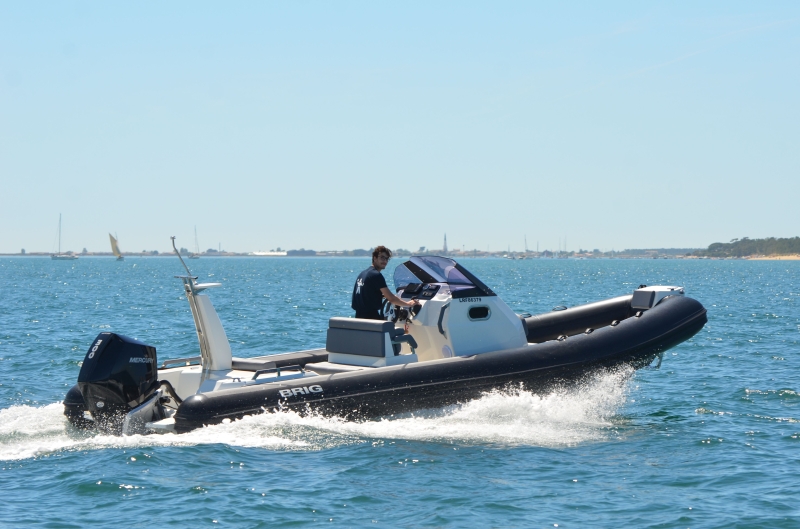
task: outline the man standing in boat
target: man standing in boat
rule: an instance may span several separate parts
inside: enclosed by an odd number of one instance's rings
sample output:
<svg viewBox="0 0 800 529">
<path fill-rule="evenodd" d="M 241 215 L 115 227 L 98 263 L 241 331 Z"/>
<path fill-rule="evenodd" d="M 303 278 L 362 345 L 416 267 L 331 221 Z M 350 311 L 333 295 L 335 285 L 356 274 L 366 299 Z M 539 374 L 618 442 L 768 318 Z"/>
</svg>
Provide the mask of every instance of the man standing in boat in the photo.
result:
<svg viewBox="0 0 800 529">
<path fill-rule="evenodd" d="M 382 301 L 383 297 L 391 304 L 408 307 L 418 304 L 418 300 L 405 301 L 395 295 L 388 289 L 386 281 L 381 272 L 387 265 L 391 257 L 391 251 L 384 246 L 377 246 L 372 253 L 372 265 L 360 273 L 355 283 L 352 296 L 352 302 L 351 307 L 356 311 L 355 318 L 381 320 L 385 318 L 381 315 Z"/>
</svg>

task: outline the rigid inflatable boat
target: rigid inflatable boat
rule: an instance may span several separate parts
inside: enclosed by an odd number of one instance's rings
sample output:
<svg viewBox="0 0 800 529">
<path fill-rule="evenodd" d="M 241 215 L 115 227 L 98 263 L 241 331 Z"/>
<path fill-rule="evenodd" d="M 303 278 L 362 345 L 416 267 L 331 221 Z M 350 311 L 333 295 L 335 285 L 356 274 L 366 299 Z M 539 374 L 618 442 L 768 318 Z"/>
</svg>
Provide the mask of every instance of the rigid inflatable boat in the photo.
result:
<svg viewBox="0 0 800 529">
<path fill-rule="evenodd" d="M 188 275 L 180 276 L 195 324 L 201 354 L 197 357 L 166 360 L 158 367 L 156 348 L 115 333 L 101 332 L 89 346 L 75 386 L 66 394 L 63 411 L 73 425 L 116 433 L 182 432 L 248 415 L 281 410 L 312 411 L 349 418 L 369 418 L 465 402 L 494 389 L 517 385 L 536 391 L 582 377 L 594 369 L 627 365 L 637 368 L 649 365 L 666 350 L 690 338 L 707 323 L 706 309 L 697 301 L 686 296 L 680 286 L 642 286 L 628 295 L 538 315 L 516 315 L 492 290 L 455 260 L 447 257 L 415 256 L 395 268 L 394 283 L 399 297 L 420 301 L 411 309 L 389 306 L 384 309 L 385 321 L 337 317 L 329 319 L 325 348 L 248 358 L 234 358 L 223 327 L 206 291 L 219 283 L 198 283 L 181 258 Z"/>
</svg>

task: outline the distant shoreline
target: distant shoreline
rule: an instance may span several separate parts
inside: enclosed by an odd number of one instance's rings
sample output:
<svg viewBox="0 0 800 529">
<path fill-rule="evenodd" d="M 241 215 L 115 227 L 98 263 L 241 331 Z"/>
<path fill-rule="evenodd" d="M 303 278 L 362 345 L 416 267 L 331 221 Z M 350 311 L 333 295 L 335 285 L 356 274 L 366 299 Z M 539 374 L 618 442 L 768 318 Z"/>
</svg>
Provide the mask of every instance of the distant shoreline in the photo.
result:
<svg viewBox="0 0 800 529">
<path fill-rule="evenodd" d="M 766 261 L 779 260 L 800 260 L 800 254 L 793 254 L 791 255 L 784 255 L 762 256 L 752 256 L 746 257 L 743 259 L 752 260 Z"/>
<path fill-rule="evenodd" d="M 644 260 L 652 259 L 687 260 L 736 260 L 759 261 L 800 261 L 800 254 L 780 255 L 761 255 L 734 257 L 663 256 L 655 257 L 625 254 L 618 254 L 614 256 L 585 256 L 541 257 L 515 257 L 514 260 Z M 228 252 L 223 252 L 218 254 L 202 255 L 202 259 L 232 258 L 283 259 L 312 258 L 332 258 L 365 259 L 370 256 L 334 255 L 329 254 L 280 256 L 270 255 L 258 255 Z M 35 258 L 49 258 L 52 254 L 41 252 L 23 254 L 17 253 L 0 253 L 0 257 Z M 460 255 L 448 254 L 449 257 L 460 259 L 509 259 L 499 254 L 477 255 Z M 122 254 L 127 258 L 167 258 L 176 256 L 165 252 L 158 254 Z M 114 258 L 113 254 L 99 253 L 89 253 L 85 254 L 73 254 L 79 258 Z M 398 255 L 397 258 L 407 258 L 409 255 Z"/>
</svg>

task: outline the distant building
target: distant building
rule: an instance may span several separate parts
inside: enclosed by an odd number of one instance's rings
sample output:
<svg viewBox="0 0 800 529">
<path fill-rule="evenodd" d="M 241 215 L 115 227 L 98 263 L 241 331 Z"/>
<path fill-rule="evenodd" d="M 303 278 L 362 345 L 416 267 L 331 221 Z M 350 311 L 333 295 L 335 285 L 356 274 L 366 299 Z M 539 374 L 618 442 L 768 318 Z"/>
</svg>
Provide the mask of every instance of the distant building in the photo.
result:
<svg viewBox="0 0 800 529">
<path fill-rule="evenodd" d="M 448 250 L 446 234 L 445 232 L 444 237 L 443 250 L 442 250 L 444 254 L 447 254 Z"/>
</svg>

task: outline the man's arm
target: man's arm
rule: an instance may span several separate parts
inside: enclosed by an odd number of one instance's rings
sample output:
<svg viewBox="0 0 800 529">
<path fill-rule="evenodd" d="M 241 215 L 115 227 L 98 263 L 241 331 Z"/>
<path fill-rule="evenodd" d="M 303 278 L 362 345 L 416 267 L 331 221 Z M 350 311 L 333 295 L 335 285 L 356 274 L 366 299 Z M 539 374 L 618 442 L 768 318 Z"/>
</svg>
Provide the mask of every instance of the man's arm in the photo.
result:
<svg viewBox="0 0 800 529">
<path fill-rule="evenodd" d="M 409 301 L 405 301 L 398 297 L 389 290 L 388 287 L 384 287 L 380 289 L 380 291 L 385 299 L 389 302 L 395 305 L 404 306 L 409 307 L 420 303 L 415 299 Z"/>
</svg>

